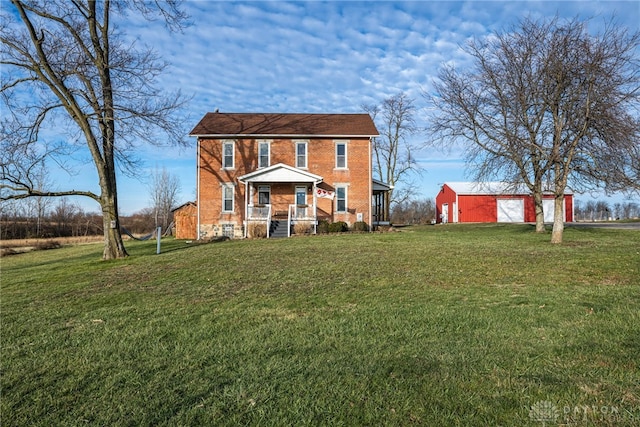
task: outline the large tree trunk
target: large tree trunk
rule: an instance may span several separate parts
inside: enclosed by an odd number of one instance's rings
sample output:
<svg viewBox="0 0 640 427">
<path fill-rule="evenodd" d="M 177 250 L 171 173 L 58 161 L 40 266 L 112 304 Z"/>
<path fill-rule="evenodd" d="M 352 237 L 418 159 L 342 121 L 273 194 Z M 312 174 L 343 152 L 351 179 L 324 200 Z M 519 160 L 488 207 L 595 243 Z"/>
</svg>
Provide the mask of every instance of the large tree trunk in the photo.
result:
<svg viewBox="0 0 640 427">
<path fill-rule="evenodd" d="M 127 257 L 128 254 L 124 246 L 119 227 L 119 222 L 117 216 L 114 217 L 107 213 L 103 206 L 104 245 L 103 260 L 110 260 Z"/>
<path fill-rule="evenodd" d="M 124 246 L 120 229 L 117 199 L 117 190 L 115 173 L 115 169 L 112 167 L 107 169 L 101 176 L 100 186 L 101 186 L 101 203 L 103 218 L 104 242 L 103 260 L 110 260 L 127 257 L 128 254 Z"/>
<path fill-rule="evenodd" d="M 542 198 L 542 191 L 534 191 L 533 194 L 535 214 L 535 220 L 536 224 L 535 225 L 537 233 L 543 233 L 546 231 L 544 223 L 544 216 Z"/>
<path fill-rule="evenodd" d="M 562 243 L 563 238 L 564 222 L 564 214 L 563 210 L 564 194 L 557 195 L 556 193 L 554 201 L 554 219 L 551 239 L 551 243 L 557 244 Z"/>
</svg>

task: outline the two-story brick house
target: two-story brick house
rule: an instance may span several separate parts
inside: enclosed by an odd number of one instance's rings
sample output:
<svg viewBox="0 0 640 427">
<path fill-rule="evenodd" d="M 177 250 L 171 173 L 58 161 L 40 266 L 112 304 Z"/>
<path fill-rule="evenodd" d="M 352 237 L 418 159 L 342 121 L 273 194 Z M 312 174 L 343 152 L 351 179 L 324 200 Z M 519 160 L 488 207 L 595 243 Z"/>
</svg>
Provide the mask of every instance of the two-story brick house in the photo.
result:
<svg viewBox="0 0 640 427">
<path fill-rule="evenodd" d="M 366 114 L 287 114 L 265 113 L 215 113 L 206 114 L 189 134 L 197 138 L 197 238 L 221 236 L 240 237 L 255 235 L 259 229 L 268 236 L 276 234 L 289 235 L 296 231 L 304 230 L 314 232 L 318 221 L 323 219 L 329 222 L 343 221 L 350 224 L 361 221 L 374 225 L 385 220 L 382 215 L 386 198 L 382 196 L 389 187 L 372 179 L 372 139 L 379 134 L 370 116 Z"/>
</svg>

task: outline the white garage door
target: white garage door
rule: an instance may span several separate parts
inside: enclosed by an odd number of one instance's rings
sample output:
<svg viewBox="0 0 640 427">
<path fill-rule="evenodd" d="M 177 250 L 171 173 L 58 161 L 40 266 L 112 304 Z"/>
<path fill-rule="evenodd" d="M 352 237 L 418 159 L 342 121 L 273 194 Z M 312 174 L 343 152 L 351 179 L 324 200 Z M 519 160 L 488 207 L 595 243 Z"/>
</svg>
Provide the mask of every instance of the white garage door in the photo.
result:
<svg viewBox="0 0 640 427">
<path fill-rule="evenodd" d="M 549 223 L 554 222 L 554 205 L 555 199 L 543 199 L 543 206 L 544 222 Z M 565 216 L 565 203 L 563 200 L 563 223 Z"/>
<path fill-rule="evenodd" d="M 509 222 L 513 223 L 524 222 L 524 199 L 497 199 L 497 222 Z"/>
</svg>

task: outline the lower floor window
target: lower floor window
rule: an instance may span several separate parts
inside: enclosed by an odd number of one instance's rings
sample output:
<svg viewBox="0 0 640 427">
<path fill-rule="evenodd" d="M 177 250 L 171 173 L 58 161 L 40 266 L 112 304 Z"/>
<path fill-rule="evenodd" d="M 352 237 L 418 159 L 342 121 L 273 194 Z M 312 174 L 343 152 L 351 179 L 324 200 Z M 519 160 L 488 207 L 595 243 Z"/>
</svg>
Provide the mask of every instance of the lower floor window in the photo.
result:
<svg viewBox="0 0 640 427">
<path fill-rule="evenodd" d="M 234 236 L 234 225 L 232 224 L 223 224 L 222 227 L 222 235 L 226 237 L 233 238 Z"/>
<path fill-rule="evenodd" d="M 347 210 L 347 187 L 345 186 L 336 186 L 336 211 L 339 212 L 346 212 Z"/>
<path fill-rule="evenodd" d="M 270 204 L 270 187 L 268 186 L 259 186 L 258 189 L 258 203 L 261 205 L 266 205 Z"/>
<path fill-rule="evenodd" d="M 233 212 L 234 210 L 233 202 L 234 196 L 234 189 L 233 185 L 225 184 L 222 189 L 223 191 L 223 212 Z"/>
</svg>

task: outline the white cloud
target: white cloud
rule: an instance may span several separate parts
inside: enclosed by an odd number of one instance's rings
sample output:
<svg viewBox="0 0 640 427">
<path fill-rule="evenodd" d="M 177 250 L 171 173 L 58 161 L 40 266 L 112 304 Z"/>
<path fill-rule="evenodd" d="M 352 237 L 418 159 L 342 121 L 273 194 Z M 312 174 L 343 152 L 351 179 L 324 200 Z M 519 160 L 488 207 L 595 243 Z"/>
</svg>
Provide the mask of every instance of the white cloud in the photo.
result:
<svg viewBox="0 0 640 427">
<path fill-rule="evenodd" d="M 132 37 L 155 48 L 171 65 L 169 72 L 159 78 L 159 84 L 167 91 L 179 90 L 193 97 L 187 109 L 193 120 L 190 130 L 206 112 L 219 108 L 223 111 L 358 112 L 362 104 L 376 103 L 401 91 L 408 93 L 421 111 L 426 107 L 420 92 L 430 89 L 432 80 L 444 63 L 464 67 L 470 60 L 460 47 L 473 37 L 482 37 L 515 23 L 529 14 L 533 17 L 596 17 L 592 28 L 597 29 L 612 12 L 617 11 L 619 23 L 638 31 L 640 9 L 637 2 L 616 1 L 550 2 L 507 1 L 371 2 L 250 2 L 186 1 L 185 6 L 194 24 L 182 33 L 168 33 L 161 22 L 147 22 L 137 15 L 119 19 L 118 23 Z M 140 150 L 148 168 L 164 165 L 180 174 L 184 201 L 193 199 L 195 151 L 172 149 Z M 425 155 L 427 167 L 435 172 L 426 174 L 425 188 L 440 180 L 435 171 L 450 180 L 450 175 L 461 172 L 460 152 L 450 153 L 451 162 Z M 132 212 L 147 205 L 136 184 L 121 185 L 123 211 Z M 136 190 L 135 196 L 127 195 Z"/>
</svg>

